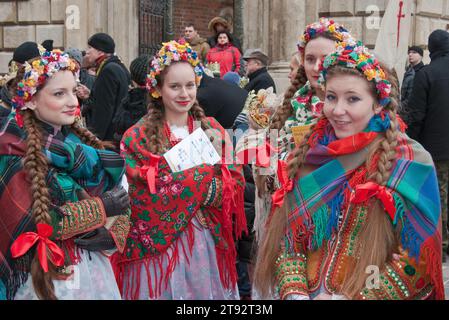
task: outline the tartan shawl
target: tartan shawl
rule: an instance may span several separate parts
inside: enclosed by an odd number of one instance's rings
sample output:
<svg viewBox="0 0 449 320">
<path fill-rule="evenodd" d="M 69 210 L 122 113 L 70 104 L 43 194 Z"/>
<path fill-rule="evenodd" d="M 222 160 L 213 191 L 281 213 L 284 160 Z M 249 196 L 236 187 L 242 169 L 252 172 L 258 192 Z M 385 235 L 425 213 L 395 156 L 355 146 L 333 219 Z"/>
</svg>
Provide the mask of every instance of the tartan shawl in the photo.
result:
<svg viewBox="0 0 449 320">
<path fill-rule="evenodd" d="M 349 138 L 337 140 L 328 119 L 321 120 L 309 140 L 311 148 L 306 157 L 306 164 L 318 166 L 315 171 L 294 181 L 293 190 L 287 196 L 287 203 L 289 207 L 288 226 L 285 240 L 286 250 L 290 253 L 296 253 L 299 247 L 294 244 L 300 238 L 303 246 L 309 250 L 316 250 L 325 244 L 337 230 L 340 212 L 353 208 L 354 204 L 349 205 L 351 193 L 357 185 L 366 183 L 370 171 L 377 166 L 375 160 L 371 168 L 366 168 L 366 161 L 370 147 L 390 125 L 389 116 L 382 115 L 374 117 L 365 131 Z M 402 247 L 415 259 L 425 259 L 428 264 L 428 272 L 432 278 L 438 295 L 444 297 L 444 289 L 442 285 L 441 246 L 441 212 L 438 183 L 435 170 L 431 156 L 417 143 L 403 133 L 404 128 L 400 120 L 402 132 L 398 139 L 397 154 L 390 178 L 386 186 L 393 196 L 397 215 L 392 223 L 396 228 L 398 220 L 402 221 L 401 240 Z M 366 206 L 368 201 L 359 205 Z"/>
<path fill-rule="evenodd" d="M 26 133 L 17 124 L 13 114 L 2 122 L 0 132 L 0 263 L 0 278 L 6 286 L 8 298 L 13 298 L 17 289 L 27 280 L 34 249 L 30 250 L 25 256 L 19 259 L 12 259 L 10 249 L 13 242 L 24 232 L 37 232 L 31 213 L 32 199 L 28 175 L 23 166 L 23 160 L 26 150 Z M 43 129 L 44 153 L 49 161 L 49 171 L 47 177 L 51 200 L 54 207 L 62 206 L 68 202 L 75 202 L 79 201 L 76 190 L 85 189 L 90 196 L 96 196 L 118 185 L 124 173 L 124 160 L 116 153 L 104 150 L 97 150 L 82 143 L 80 139 L 71 132 L 69 127 L 65 127 L 54 135 L 54 128 L 41 122 Z M 73 254 L 65 255 L 72 258 Z M 72 264 L 77 261 L 68 261 Z"/>
<path fill-rule="evenodd" d="M 188 257 L 194 243 L 192 218 L 199 215 L 214 239 L 218 266 L 222 283 L 227 288 L 234 288 L 237 278 L 235 266 L 236 254 L 233 235 L 237 238 L 246 228 L 243 197 L 245 184 L 241 166 L 222 161 L 221 165 L 203 165 L 181 172 L 173 173 L 164 157 L 157 158 L 157 169 L 155 173 L 155 184 L 157 192 L 152 194 L 147 178 L 148 167 L 155 155 L 148 151 L 145 118 L 126 132 L 122 141 L 122 147 L 126 162 L 127 177 L 130 185 L 131 207 L 131 227 L 124 253 L 114 255 L 113 262 L 119 286 L 125 298 L 138 299 L 142 266 L 147 270 L 148 287 L 150 292 L 150 297 L 159 297 L 179 261 L 178 256 L 181 251 Z M 214 142 L 230 150 L 223 150 L 223 156 L 232 155 L 232 144 L 221 126 L 212 118 L 207 118 L 208 124 L 213 130 L 207 130 L 214 135 Z M 217 186 L 216 199 L 212 205 L 205 201 L 211 185 L 215 180 Z M 162 139 L 166 152 L 171 148 L 167 132 L 162 132 Z M 181 234 L 188 234 L 188 244 L 185 248 L 180 238 Z M 169 266 L 165 269 L 161 268 L 164 257 L 169 259 Z M 150 270 L 154 270 L 157 279 L 150 277 Z"/>
</svg>

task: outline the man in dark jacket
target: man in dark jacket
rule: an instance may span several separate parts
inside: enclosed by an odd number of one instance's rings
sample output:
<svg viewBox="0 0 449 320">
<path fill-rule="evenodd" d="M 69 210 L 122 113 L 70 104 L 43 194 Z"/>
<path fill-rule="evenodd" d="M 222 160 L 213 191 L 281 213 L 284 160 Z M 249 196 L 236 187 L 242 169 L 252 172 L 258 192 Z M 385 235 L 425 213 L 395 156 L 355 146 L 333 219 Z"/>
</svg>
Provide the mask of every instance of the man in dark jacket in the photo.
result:
<svg viewBox="0 0 449 320">
<path fill-rule="evenodd" d="M 435 163 L 440 187 L 443 227 L 443 246 L 447 251 L 448 243 L 447 221 L 448 219 L 448 195 L 449 171 L 449 60 L 449 33 L 443 30 L 436 30 L 429 37 L 428 47 L 430 52 L 431 63 L 423 68 L 416 74 L 414 84 L 412 96 L 409 102 L 409 127 L 407 132 L 411 138 L 416 140 L 422 144 L 426 150 L 430 152 Z"/>
<path fill-rule="evenodd" d="M 408 118 L 408 101 L 410 100 L 412 93 L 415 75 L 418 72 L 424 67 L 424 63 L 422 62 L 424 53 L 422 48 L 415 46 L 411 46 L 408 51 L 409 61 L 410 65 L 406 72 L 402 83 L 401 96 L 401 108 L 400 113 L 403 119 L 407 123 L 409 123 Z"/>
<path fill-rule="evenodd" d="M 112 141 L 114 137 L 114 129 L 112 122 L 124 97 L 127 95 L 129 86 L 131 83 L 130 73 L 115 53 L 115 41 L 108 35 L 103 33 L 99 33 L 92 36 L 88 41 L 88 48 L 86 52 L 86 59 L 91 65 L 95 64 L 97 67 L 97 78 L 91 92 L 85 87 L 82 87 L 82 92 L 78 92 L 78 96 L 83 98 L 87 96 L 89 97 L 83 110 L 83 114 L 86 118 L 86 124 L 89 129 L 96 134 L 99 139 L 107 141 Z"/>
<path fill-rule="evenodd" d="M 272 86 L 276 94 L 276 88 L 275 83 L 273 79 L 268 72 L 267 69 L 269 58 L 259 49 L 255 49 L 253 50 L 247 50 L 243 58 L 247 62 L 246 67 L 247 75 L 250 81 L 244 88 L 250 93 L 253 89 L 256 93 L 262 89 L 267 89 Z"/>
<path fill-rule="evenodd" d="M 204 75 L 198 89 L 197 98 L 201 107 L 205 110 L 206 116 L 213 117 L 226 129 L 231 129 L 237 116 L 240 114 L 245 104 L 248 94 L 248 92 L 235 85 L 229 83 L 220 79 L 214 78 Z"/>
</svg>

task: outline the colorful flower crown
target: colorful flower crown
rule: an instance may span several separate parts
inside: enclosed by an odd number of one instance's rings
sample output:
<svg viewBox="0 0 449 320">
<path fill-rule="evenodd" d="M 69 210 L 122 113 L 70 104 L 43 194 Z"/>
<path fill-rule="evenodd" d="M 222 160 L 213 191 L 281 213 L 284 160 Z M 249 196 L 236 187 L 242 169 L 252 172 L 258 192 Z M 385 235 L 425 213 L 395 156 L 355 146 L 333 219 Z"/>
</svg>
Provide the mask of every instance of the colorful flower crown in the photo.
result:
<svg viewBox="0 0 449 320">
<path fill-rule="evenodd" d="M 379 104 L 384 107 L 390 103 L 391 84 L 387 79 L 385 72 L 380 65 L 379 62 L 371 52 L 361 42 L 351 38 L 344 42 L 337 44 L 337 48 L 335 52 L 326 57 L 321 66 L 321 71 L 319 83 L 324 86 L 325 84 L 328 70 L 331 66 L 338 65 L 342 66 L 346 68 L 355 69 L 361 72 L 369 82 L 375 82 Z"/>
<path fill-rule="evenodd" d="M 26 109 L 26 103 L 30 101 L 37 91 L 41 87 L 46 83 L 47 79 L 51 77 L 60 70 L 69 70 L 73 72 L 78 71 L 75 62 L 70 58 L 68 54 L 56 49 L 52 51 L 46 51 L 40 49 L 41 58 L 30 62 L 25 62 L 24 66 L 25 68 L 25 72 L 22 80 L 17 84 L 16 93 L 12 100 L 12 106 L 14 110 L 22 110 Z"/>
<path fill-rule="evenodd" d="M 169 66 L 173 62 L 185 61 L 191 64 L 194 69 L 196 76 L 196 82 L 198 86 L 204 73 L 204 70 L 197 53 L 192 49 L 188 43 L 179 43 L 175 41 L 171 41 L 163 44 L 162 48 L 151 63 L 149 74 L 147 75 L 146 86 L 152 97 L 156 99 L 160 97 L 160 94 L 156 88 L 158 84 L 157 78 L 165 68 Z"/>
<path fill-rule="evenodd" d="M 333 20 L 330 20 L 326 18 L 320 18 L 320 20 L 307 26 L 306 29 L 302 35 L 298 44 L 298 50 L 304 55 L 305 48 L 309 41 L 317 35 L 328 33 L 335 37 L 338 42 L 344 40 L 349 37 L 351 37 L 349 31 L 341 25 L 337 23 Z"/>
</svg>

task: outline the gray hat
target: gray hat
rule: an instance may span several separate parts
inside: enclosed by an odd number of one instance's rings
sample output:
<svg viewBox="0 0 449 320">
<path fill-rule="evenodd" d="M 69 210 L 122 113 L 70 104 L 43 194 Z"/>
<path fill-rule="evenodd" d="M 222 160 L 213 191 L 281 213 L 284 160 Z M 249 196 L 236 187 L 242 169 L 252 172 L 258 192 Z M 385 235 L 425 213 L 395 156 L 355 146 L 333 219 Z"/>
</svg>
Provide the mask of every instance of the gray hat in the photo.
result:
<svg viewBox="0 0 449 320">
<path fill-rule="evenodd" d="M 81 65 L 82 65 L 83 57 L 81 50 L 74 48 L 70 48 L 66 50 L 66 52 L 71 58 L 75 60 Z"/>
<path fill-rule="evenodd" d="M 269 62 L 269 59 L 267 55 L 260 49 L 247 49 L 243 57 L 244 60 L 246 61 L 250 59 L 254 59 L 258 60 L 265 66 L 267 66 Z"/>
</svg>

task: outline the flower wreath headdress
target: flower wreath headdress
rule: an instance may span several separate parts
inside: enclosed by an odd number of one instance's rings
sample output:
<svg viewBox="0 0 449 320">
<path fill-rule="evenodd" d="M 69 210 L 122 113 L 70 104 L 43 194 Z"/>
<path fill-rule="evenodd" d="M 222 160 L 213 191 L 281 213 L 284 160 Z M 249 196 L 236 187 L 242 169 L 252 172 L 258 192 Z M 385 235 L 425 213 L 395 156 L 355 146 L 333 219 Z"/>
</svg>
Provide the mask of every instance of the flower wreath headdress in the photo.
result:
<svg viewBox="0 0 449 320">
<path fill-rule="evenodd" d="M 391 100 L 390 96 L 391 92 L 391 83 L 387 79 L 385 72 L 375 57 L 361 42 L 351 38 L 344 42 L 337 44 L 337 48 L 335 52 L 326 57 L 321 66 L 321 70 L 319 82 L 323 87 L 326 82 L 326 78 L 328 70 L 331 66 L 339 65 L 347 68 L 359 70 L 369 82 L 375 82 L 377 94 L 379 104 L 384 107 L 388 105 Z"/>
<path fill-rule="evenodd" d="M 160 97 L 160 93 L 157 89 L 158 82 L 157 78 L 165 68 L 169 66 L 173 62 L 187 61 L 194 69 L 196 77 L 196 83 L 198 86 L 204 73 L 204 69 L 197 54 L 188 43 L 180 43 L 175 41 L 171 41 L 163 44 L 159 52 L 151 62 L 149 74 L 147 75 L 146 86 L 152 97 L 156 99 Z"/>
<path fill-rule="evenodd" d="M 320 20 L 307 26 L 303 34 L 301 35 L 300 40 L 297 45 L 299 52 L 303 55 L 305 51 L 305 48 L 309 41 L 317 35 L 328 33 L 335 37 L 337 42 L 343 41 L 347 38 L 351 37 L 351 36 L 347 29 L 333 20 L 325 18 L 320 18 Z"/>
<path fill-rule="evenodd" d="M 75 62 L 70 58 L 68 54 L 57 49 L 52 51 L 46 51 L 41 47 L 39 47 L 40 53 L 40 59 L 37 59 L 31 62 L 25 62 L 24 66 L 25 72 L 22 80 L 17 85 L 15 94 L 12 100 L 13 111 L 17 112 L 18 111 L 27 109 L 26 105 L 36 93 L 46 82 L 52 76 L 59 71 L 64 70 L 68 70 L 74 72 L 78 72 Z"/>
</svg>

